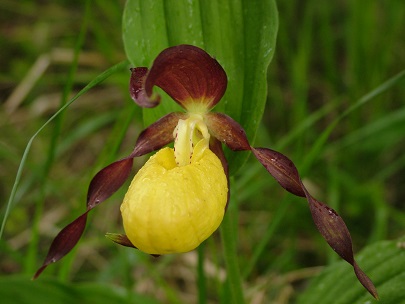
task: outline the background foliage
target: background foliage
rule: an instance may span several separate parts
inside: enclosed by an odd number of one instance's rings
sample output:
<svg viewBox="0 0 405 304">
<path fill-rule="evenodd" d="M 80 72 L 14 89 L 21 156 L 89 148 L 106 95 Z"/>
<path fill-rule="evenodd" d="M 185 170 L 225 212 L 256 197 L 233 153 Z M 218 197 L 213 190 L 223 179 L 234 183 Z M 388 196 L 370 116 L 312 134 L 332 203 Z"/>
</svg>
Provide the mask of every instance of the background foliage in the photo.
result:
<svg viewBox="0 0 405 304">
<path fill-rule="evenodd" d="M 397 79 L 378 97 L 373 90 L 404 69 L 405 58 L 403 34 L 405 9 L 401 1 L 338 1 L 321 3 L 312 1 L 279 1 L 279 29 L 276 52 L 268 71 L 268 100 L 256 140 L 256 146 L 271 147 L 288 155 L 303 173 L 315 196 L 338 210 L 345 220 L 352 234 L 356 252 L 368 245 L 393 248 L 378 242 L 403 236 L 405 225 L 404 198 L 405 157 L 403 153 L 405 128 L 404 80 Z M 106 231 L 121 231 L 119 208 L 122 191 L 94 211 L 90 224 L 76 251 L 57 265 L 49 266 L 43 280 L 26 283 L 40 264 L 52 239 L 60 229 L 83 211 L 88 183 L 95 172 L 111 161 L 129 153 L 142 126 L 142 113 L 129 99 L 127 91 L 128 71 L 122 70 L 85 94 L 37 137 L 33 144 L 0 245 L 0 266 L 2 286 L 11 286 L 1 294 L 15 297 L 23 289 L 40 295 L 20 303 L 38 302 L 46 292 L 42 284 L 59 284 L 55 292 L 63 298 L 68 294 L 110 293 L 111 299 L 156 303 L 227 302 L 231 293 L 224 282 L 225 271 L 220 234 L 216 234 L 197 252 L 154 259 L 135 251 L 117 247 L 102 237 Z M 0 112 L 0 195 L 3 215 L 24 148 L 30 137 L 57 109 L 101 72 L 126 58 L 122 41 L 121 29 L 124 1 L 93 0 L 87 9 L 82 1 L 30 1 L 18 2 L 6 0 L 0 4 L 1 35 Z M 237 262 L 240 268 L 244 295 L 249 303 L 293 303 L 306 290 L 309 280 L 322 270 L 322 266 L 331 263 L 333 268 L 337 256 L 330 250 L 314 228 L 305 201 L 284 192 L 257 162 L 250 159 L 235 178 L 233 201 L 237 242 Z M 324 145 L 319 140 L 324 131 L 346 110 L 369 93 L 373 97 L 338 122 Z M 317 279 L 308 290 L 320 294 L 321 279 Z M 370 267 L 372 279 L 383 284 L 377 271 Z M 403 247 L 399 246 L 395 252 L 402 262 Z M 347 267 L 354 286 L 363 292 Z M 76 69 L 74 52 L 80 49 Z M 358 263 L 366 267 L 366 257 Z M 302 303 L 308 297 L 304 295 L 299 298 Z"/>
</svg>

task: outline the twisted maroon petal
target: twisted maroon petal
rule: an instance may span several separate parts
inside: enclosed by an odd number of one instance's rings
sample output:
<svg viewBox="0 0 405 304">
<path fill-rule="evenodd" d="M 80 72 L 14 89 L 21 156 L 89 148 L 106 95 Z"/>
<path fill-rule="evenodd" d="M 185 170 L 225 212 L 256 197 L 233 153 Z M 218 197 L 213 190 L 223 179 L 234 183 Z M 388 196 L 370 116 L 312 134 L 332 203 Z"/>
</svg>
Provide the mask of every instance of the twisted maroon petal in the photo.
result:
<svg viewBox="0 0 405 304">
<path fill-rule="evenodd" d="M 373 283 L 355 262 L 352 247 L 352 240 L 348 229 L 342 218 L 338 215 L 336 211 L 312 197 L 302 182 L 295 166 L 291 160 L 279 152 L 264 148 L 251 148 L 252 152 L 269 173 L 278 181 L 280 185 L 288 191 L 298 196 L 304 196 L 307 198 L 314 223 L 321 234 L 334 251 L 341 257 L 353 266 L 356 275 L 362 285 L 368 290 L 370 294 L 377 298 L 378 296 L 376 289 Z"/>
<path fill-rule="evenodd" d="M 139 136 L 133 151 L 128 157 L 117 161 L 100 170 L 93 178 L 89 186 L 87 198 L 87 208 L 85 213 L 80 216 L 67 226 L 56 236 L 51 245 L 47 255 L 41 267 L 38 269 L 33 278 L 37 278 L 45 269 L 50 264 L 56 262 L 62 258 L 74 248 L 84 231 L 87 219 L 88 212 L 115 193 L 124 183 L 128 178 L 131 172 L 134 157 L 140 156 L 158 149 L 170 142 L 173 141 L 173 131 L 179 119 L 187 114 L 180 113 L 172 113 L 165 116 L 144 130 Z M 121 241 L 125 238 L 120 238 Z"/>
<path fill-rule="evenodd" d="M 87 206 L 88 210 L 90 210 L 100 203 L 107 199 L 119 189 L 129 176 L 131 171 L 133 162 L 133 158 L 125 158 L 109 165 L 97 173 L 92 180 L 89 187 L 87 201 Z"/>
<path fill-rule="evenodd" d="M 67 254 L 76 245 L 80 238 L 84 230 L 86 223 L 88 210 L 84 213 L 67 226 L 61 231 L 59 233 L 52 243 L 50 247 L 49 251 L 41 267 L 37 271 L 34 275 L 33 279 L 36 279 L 45 269 L 48 265 L 55 262 L 59 260 Z"/>
<path fill-rule="evenodd" d="M 286 157 L 282 154 L 276 151 L 264 148 L 252 148 L 252 151 L 255 156 L 272 176 L 273 176 L 282 187 L 293 194 L 301 197 L 305 197 L 305 193 L 302 187 L 297 169 L 291 160 Z"/>
<path fill-rule="evenodd" d="M 61 231 L 55 238 L 52 243 L 47 255 L 42 265 L 34 275 L 33 279 L 37 278 L 49 264 L 57 262 L 73 249 L 82 235 L 84 231 L 87 219 L 87 215 L 89 211 L 108 198 L 119 189 L 129 176 L 132 167 L 133 159 L 131 158 L 125 158 L 109 165 L 97 173 L 92 180 L 89 187 L 87 199 L 87 211 L 84 213 L 64 228 Z"/>
<path fill-rule="evenodd" d="M 189 109 L 192 104 L 201 106 L 207 110 L 211 109 L 222 97 L 226 89 L 227 83 L 227 78 L 225 72 L 219 63 L 203 50 L 197 47 L 189 45 L 178 45 L 164 50 L 158 55 L 149 71 L 145 68 L 140 68 L 132 69 L 132 74 L 130 84 L 130 90 L 132 98 L 141 106 L 146 107 L 153 107 L 159 104 L 160 97 L 153 94 L 153 87 L 156 85 L 162 89 L 184 108 Z"/>
<path fill-rule="evenodd" d="M 231 149 L 235 151 L 244 150 L 251 150 L 252 152 L 259 161 L 284 189 L 297 196 L 306 198 L 309 204 L 310 209 L 315 225 L 330 246 L 345 260 L 353 266 L 356 276 L 364 287 L 376 298 L 378 298 L 377 292 L 372 282 L 356 263 L 354 259 L 351 236 L 342 218 L 332 209 L 325 204 L 318 201 L 310 195 L 301 180 L 297 169 L 293 162 L 284 155 L 276 151 L 265 148 L 254 148 L 250 146 L 244 130 L 238 123 L 228 116 L 217 113 L 210 113 L 206 115 L 206 123 L 211 134 L 221 142 L 225 144 Z"/>
</svg>

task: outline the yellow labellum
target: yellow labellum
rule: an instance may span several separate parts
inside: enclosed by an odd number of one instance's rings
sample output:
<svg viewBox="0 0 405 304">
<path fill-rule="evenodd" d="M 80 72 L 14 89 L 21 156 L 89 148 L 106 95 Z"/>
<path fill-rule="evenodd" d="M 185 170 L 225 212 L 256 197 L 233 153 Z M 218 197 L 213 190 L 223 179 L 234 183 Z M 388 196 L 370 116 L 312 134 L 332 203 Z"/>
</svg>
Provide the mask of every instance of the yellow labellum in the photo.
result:
<svg viewBox="0 0 405 304">
<path fill-rule="evenodd" d="M 188 165 L 177 166 L 173 148 L 164 148 L 151 157 L 139 171 L 133 180 L 121 206 L 121 210 L 125 232 L 132 244 L 142 251 L 151 254 L 161 254 L 186 252 L 194 249 L 217 229 L 223 219 L 227 198 L 227 180 L 221 163 L 217 156 L 207 147 L 206 139 L 201 139 L 193 148 L 191 161 Z"/>
</svg>

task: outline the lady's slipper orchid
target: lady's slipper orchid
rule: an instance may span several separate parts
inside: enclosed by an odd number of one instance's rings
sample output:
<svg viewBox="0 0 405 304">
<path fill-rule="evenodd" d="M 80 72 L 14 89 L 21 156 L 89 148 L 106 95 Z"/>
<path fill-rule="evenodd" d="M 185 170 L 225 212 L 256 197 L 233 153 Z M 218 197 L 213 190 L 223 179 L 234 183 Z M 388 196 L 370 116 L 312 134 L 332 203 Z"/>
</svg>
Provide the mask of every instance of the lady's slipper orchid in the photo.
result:
<svg viewBox="0 0 405 304">
<path fill-rule="evenodd" d="M 86 212 L 62 230 L 53 242 L 44 263 L 34 276 L 35 278 L 51 263 L 58 261 L 74 247 L 83 233 L 89 211 L 117 191 L 130 175 L 133 158 L 160 149 L 138 172 L 132 182 L 121 206 L 125 234 L 106 234 L 110 239 L 119 244 L 130 247 L 134 247 L 153 255 L 189 251 L 195 248 L 215 231 L 221 223 L 229 197 L 228 166 L 222 150 L 222 143 L 234 151 L 250 151 L 283 188 L 293 194 L 307 199 L 315 225 L 330 246 L 344 259 L 353 266 L 356 275 L 361 283 L 374 297 L 378 297 L 377 292 L 372 282 L 359 267 L 354 259 L 350 234 L 344 222 L 336 212 L 325 204 L 313 198 L 304 185 L 293 162 L 282 154 L 271 149 L 251 147 L 242 126 L 225 114 L 210 112 L 223 96 L 227 85 L 226 73 L 216 60 L 201 49 L 190 45 L 179 45 L 165 50 L 158 55 L 150 69 L 143 67 L 131 69 L 130 92 L 132 98 L 140 107 L 156 107 L 160 102 L 160 96 L 153 92 L 153 87 L 158 86 L 177 102 L 186 111 L 171 113 L 163 117 L 144 130 L 139 136 L 133 151 L 129 156 L 111 164 L 96 174 L 89 186 Z M 163 147 L 174 140 L 174 149 Z"/>
</svg>

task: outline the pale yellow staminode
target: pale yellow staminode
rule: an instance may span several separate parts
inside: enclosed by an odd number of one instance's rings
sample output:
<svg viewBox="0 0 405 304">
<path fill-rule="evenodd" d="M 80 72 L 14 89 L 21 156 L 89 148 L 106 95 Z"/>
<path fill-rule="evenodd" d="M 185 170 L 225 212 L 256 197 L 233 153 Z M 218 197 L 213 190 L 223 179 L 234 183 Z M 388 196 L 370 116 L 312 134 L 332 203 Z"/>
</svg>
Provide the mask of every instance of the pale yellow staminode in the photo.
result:
<svg viewBox="0 0 405 304">
<path fill-rule="evenodd" d="M 121 206 L 121 210 L 125 232 L 132 244 L 142 251 L 151 254 L 163 254 L 189 251 L 194 249 L 217 229 L 223 219 L 227 198 L 227 180 L 221 163 L 217 156 L 208 148 L 209 134 L 205 132 L 205 125 L 200 118 L 192 116 L 186 120 L 180 120 L 175 132 L 177 136 L 175 142 L 176 156 L 172 148 L 164 148 L 154 155 L 148 161 L 139 171 L 133 180 Z"/>
</svg>

